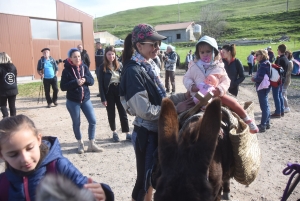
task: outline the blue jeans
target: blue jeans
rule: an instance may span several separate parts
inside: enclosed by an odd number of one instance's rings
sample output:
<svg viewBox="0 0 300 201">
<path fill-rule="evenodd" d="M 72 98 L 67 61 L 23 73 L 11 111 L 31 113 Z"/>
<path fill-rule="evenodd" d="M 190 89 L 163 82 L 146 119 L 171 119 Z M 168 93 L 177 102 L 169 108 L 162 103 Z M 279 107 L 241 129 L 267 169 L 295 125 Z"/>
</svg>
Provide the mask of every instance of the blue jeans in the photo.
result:
<svg viewBox="0 0 300 201">
<path fill-rule="evenodd" d="M 279 114 L 284 113 L 284 100 L 282 94 L 282 84 L 277 87 L 272 87 L 273 99 L 274 99 L 275 109 L 275 114 Z"/>
<path fill-rule="evenodd" d="M 82 137 L 80 129 L 80 122 L 81 124 L 80 117 L 80 109 L 81 109 L 87 119 L 89 124 L 88 129 L 89 140 L 93 140 L 95 137 L 96 119 L 94 111 L 92 104 L 93 103 L 89 100 L 83 103 L 74 102 L 67 99 L 66 104 L 66 106 L 69 112 L 72 119 L 73 125 L 73 129 L 75 136 L 77 140 L 81 140 Z"/>
<path fill-rule="evenodd" d="M 270 109 L 268 101 L 268 95 L 270 91 L 271 88 L 270 87 L 266 89 L 264 89 L 257 91 L 260 107 L 262 112 L 261 123 L 262 126 L 267 126 L 265 125 L 270 124 Z"/>
</svg>

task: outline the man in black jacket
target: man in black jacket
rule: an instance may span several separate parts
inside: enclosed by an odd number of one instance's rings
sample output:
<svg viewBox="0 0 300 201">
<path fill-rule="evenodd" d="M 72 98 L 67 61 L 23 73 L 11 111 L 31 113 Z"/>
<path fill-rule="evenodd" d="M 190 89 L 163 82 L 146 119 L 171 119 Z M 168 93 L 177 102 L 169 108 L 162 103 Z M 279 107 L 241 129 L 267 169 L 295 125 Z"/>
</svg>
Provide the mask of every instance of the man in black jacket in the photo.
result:
<svg viewBox="0 0 300 201">
<path fill-rule="evenodd" d="M 104 58 L 104 50 L 102 48 L 102 44 L 99 42 L 97 42 L 96 45 L 97 51 L 96 49 L 95 56 L 96 70 L 97 80 L 99 81 L 98 77 L 100 65 L 103 64 Z M 100 94 L 97 94 L 97 97 L 100 97 Z"/>
<path fill-rule="evenodd" d="M 84 47 L 80 44 L 77 46 L 77 47 L 81 54 L 81 58 L 84 64 L 86 64 L 88 67 L 89 69 L 90 65 L 90 59 L 88 54 L 86 50 L 82 48 Z"/>
</svg>

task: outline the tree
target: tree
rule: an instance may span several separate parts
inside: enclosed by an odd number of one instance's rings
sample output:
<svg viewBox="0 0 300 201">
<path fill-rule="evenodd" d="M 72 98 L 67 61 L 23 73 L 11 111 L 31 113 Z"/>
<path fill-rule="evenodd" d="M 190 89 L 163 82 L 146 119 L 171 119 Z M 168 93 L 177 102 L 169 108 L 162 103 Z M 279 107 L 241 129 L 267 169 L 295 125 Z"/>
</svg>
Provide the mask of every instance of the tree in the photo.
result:
<svg viewBox="0 0 300 201">
<path fill-rule="evenodd" d="M 219 12 L 215 5 L 208 5 L 204 7 L 203 7 L 200 12 L 200 19 L 199 23 L 201 26 L 202 31 L 202 35 L 207 35 L 216 38 L 220 37 L 226 30 L 228 27 L 228 25 L 226 21 L 225 22 L 225 17 L 223 13 Z"/>
</svg>

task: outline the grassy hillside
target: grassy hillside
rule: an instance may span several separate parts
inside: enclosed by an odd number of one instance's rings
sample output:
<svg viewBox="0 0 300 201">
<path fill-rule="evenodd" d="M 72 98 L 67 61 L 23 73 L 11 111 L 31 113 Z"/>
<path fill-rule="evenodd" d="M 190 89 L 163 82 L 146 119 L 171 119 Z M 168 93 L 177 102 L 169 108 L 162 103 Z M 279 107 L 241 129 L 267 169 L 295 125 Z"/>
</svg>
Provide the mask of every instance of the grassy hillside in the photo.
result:
<svg viewBox="0 0 300 201">
<path fill-rule="evenodd" d="M 286 1 L 280 0 L 210 0 L 206 1 L 198 1 L 190 3 L 179 4 L 180 11 L 180 18 L 178 13 L 178 5 L 158 6 L 149 7 L 129 10 L 120 12 L 102 17 L 96 18 L 94 22 L 95 31 L 101 31 L 105 30 L 123 39 L 132 29 L 137 23 L 148 23 L 152 25 L 172 23 L 176 23 L 180 20 L 180 22 L 193 21 L 198 22 L 200 19 L 200 12 L 202 8 L 208 5 L 213 5 L 215 12 L 220 12 L 224 14 L 225 18 L 229 25 L 228 30 L 223 37 L 223 39 L 238 38 L 278 38 L 284 34 L 294 37 L 300 37 L 299 35 L 300 27 L 299 29 L 300 5 L 299 0 L 288 0 L 289 4 L 289 13 L 286 12 Z"/>
</svg>

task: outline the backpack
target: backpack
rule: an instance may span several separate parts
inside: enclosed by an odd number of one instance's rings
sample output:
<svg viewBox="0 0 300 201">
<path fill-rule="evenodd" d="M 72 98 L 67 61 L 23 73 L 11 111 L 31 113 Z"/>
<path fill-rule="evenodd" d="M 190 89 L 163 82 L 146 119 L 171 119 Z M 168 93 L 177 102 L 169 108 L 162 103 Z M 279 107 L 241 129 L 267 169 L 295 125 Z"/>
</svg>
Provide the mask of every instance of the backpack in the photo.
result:
<svg viewBox="0 0 300 201">
<path fill-rule="evenodd" d="M 6 176 L 5 172 L 4 172 L 0 174 L 0 193 L 1 197 L 0 200 L 7 201 L 9 196 L 8 194 L 9 192 L 9 188 L 10 184 Z M 47 164 L 46 169 L 46 173 L 57 173 L 56 168 L 56 160 L 54 160 Z"/>
<path fill-rule="evenodd" d="M 284 69 L 280 66 L 276 64 L 270 63 L 269 62 L 270 66 L 270 76 L 269 81 L 270 79 L 270 85 L 273 87 L 278 87 L 282 82 L 282 78 L 284 73 Z"/>
</svg>

